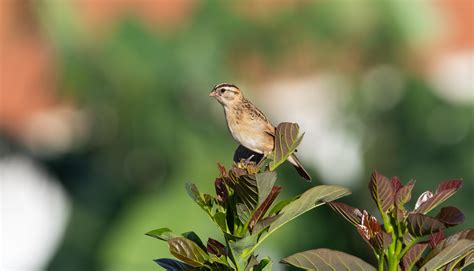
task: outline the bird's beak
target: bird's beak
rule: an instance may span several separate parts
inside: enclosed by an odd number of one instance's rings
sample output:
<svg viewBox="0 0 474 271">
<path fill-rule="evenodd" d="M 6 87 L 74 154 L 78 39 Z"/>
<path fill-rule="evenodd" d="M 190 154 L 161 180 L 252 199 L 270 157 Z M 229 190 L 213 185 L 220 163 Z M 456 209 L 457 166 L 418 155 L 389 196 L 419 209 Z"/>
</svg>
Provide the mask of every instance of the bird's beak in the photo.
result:
<svg viewBox="0 0 474 271">
<path fill-rule="evenodd" d="M 217 94 L 215 91 L 211 91 L 208 96 L 210 97 L 214 97 L 218 95 Z"/>
</svg>

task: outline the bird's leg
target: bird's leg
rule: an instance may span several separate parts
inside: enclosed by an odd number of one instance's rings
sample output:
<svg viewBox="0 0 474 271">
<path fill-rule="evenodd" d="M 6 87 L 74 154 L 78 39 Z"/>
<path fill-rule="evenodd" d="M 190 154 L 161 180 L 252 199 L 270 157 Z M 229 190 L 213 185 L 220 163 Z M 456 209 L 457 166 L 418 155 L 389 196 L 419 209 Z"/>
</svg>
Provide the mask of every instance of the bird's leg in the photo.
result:
<svg viewBox="0 0 474 271">
<path fill-rule="evenodd" d="M 245 166 L 246 165 L 250 162 L 251 162 L 251 161 L 254 156 L 254 154 L 253 154 L 247 158 L 244 162 Z"/>
</svg>

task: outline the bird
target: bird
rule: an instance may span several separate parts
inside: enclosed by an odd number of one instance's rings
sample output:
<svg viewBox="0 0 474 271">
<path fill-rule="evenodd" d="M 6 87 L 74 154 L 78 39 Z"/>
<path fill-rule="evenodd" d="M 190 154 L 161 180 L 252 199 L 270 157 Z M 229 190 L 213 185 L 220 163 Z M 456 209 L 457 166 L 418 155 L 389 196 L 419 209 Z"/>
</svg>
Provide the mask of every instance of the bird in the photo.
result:
<svg viewBox="0 0 474 271">
<path fill-rule="evenodd" d="M 276 128 L 258 108 L 244 96 L 242 91 L 235 85 L 227 83 L 222 83 L 215 86 L 209 94 L 209 96 L 215 98 L 223 107 L 228 128 L 233 138 L 240 144 L 246 148 L 256 153 L 261 154 L 265 157 L 273 151 L 275 146 L 275 140 Z M 307 180 L 311 180 L 310 176 L 294 153 L 287 159 L 296 169 L 300 176 Z"/>
</svg>

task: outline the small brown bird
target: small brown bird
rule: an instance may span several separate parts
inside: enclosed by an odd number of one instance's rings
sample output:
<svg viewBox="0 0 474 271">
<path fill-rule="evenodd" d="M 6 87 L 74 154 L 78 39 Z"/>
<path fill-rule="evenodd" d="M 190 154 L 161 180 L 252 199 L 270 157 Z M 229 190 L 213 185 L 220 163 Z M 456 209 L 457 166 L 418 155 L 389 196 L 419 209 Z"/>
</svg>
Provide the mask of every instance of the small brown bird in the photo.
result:
<svg viewBox="0 0 474 271">
<path fill-rule="evenodd" d="M 244 96 L 240 89 L 236 86 L 231 84 L 223 83 L 215 86 L 209 94 L 210 97 L 213 97 L 223 106 L 229 130 L 236 141 L 248 149 L 252 151 L 266 156 L 274 150 L 275 128 L 272 124 L 260 110 L 248 100 Z M 301 176 L 307 180 L 311 179 L 310 175 L 306 171 L 294 153 L 287 159 L 296 169 Z"/>
</svg>

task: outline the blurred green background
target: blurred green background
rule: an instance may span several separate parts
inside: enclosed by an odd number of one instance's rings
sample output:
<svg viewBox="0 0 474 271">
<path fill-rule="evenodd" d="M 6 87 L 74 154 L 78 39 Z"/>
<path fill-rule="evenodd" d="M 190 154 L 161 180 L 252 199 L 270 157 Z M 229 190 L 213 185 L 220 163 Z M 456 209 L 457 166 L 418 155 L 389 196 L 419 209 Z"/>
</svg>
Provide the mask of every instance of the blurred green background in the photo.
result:
<svg viewBox="0 0 474 271">
<path fill-rule="evenodd" d="M 465 228 L 474 224 L 471 194 L 474 190 L 474 117 L 472 2 L 468 1 L 253 1 L 108 1 L 104 0 L 58 1 L 6 1 L 2 2 L 8 16 L 1 25 L 7 34 L 2 36 L 2 97 L 1 147 L 3 168 L 10 157 L 21 155 L 34 162 L 64 192 L 64 215 L 56 217 L 47 211 L 40 213 L 38 222 L 61 220 L 51 241 L 35 239 L 46 233 L 33 228 L 25 234 L 31 237 L 23 243 L 17 241 L 14 222 L 21 223 L 22 210 L 35 203 L 24 200 L 19 203 L 3 202 L 3 250 L 6 270 L 160 270 L 151 259 L 169 257 L 167 244 L 143 235 L 149 230 L 167 226 L 176 232 L 195 231 L 204 239 L 218 237 L 216 228 L 185 192 L 184 183 L 193 181 L 204 191 L 213 192 L 213 182 L 218 173 L 216 161 L 230 167 L 235 144 L 227 130 L 221 107 L 206 95 L 216 83 L 230 82 L 242 87 L 247 95 L 276 122 L 297 121 L 306 134 L 299 152 L 303 162 L 313 175 L 313 183 L 305 183 L 287 164 L 279 169 L 279 184 L 285 188 L 281 198 L 293 196 L 314 185 L 325 183 L 347 185 L 354 191 L 343 202 L 375 212 L 366 187 L 371 171 L 377 170 L 388 176 L 399 176 L 404 183 L 416 178 L 415 194 L 434 189 L 440 180 L 464 177 L 464 188 L 447 203 L 461 208 L 466 214 Z M 274 261 L 299 251 L 323 247 L 346 251 L 374 263 L 369 249 L 351 226 L 325 206 L 299 218 L 273 236 L 260 250 L 259 255 L 270 255 Z M 21 247 L 40 246 L 42 242 L 52 242 L 50 254 L 28 265 L 28 255 L 17 256 L 8 252 L 10 243 Z M 36 47 L 24 50 L 39 53 L 41 57 L 19 51 L 20 41 Z M 29 68 L 35 61 L 43 61 L 40 69 Z M 16 79 L 27 85 L 16 90 Z M 30 81 L 27 72 L 39 73 Z M 22 178 L 7 181 L 21 185 Z"/>
</svg>

